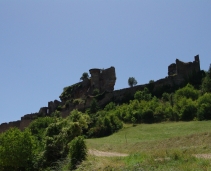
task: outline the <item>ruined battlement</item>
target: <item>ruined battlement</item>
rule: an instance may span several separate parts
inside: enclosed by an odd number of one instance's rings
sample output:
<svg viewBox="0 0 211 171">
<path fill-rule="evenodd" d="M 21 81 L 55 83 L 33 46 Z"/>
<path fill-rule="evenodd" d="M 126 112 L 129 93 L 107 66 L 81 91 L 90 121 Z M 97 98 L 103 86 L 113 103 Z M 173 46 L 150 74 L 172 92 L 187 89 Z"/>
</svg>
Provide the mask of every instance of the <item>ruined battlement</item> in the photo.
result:
<svg viewBox="0 0 211 171">
<path fill-rule="evenodd" d="M 57 100 L 54 100 L 54 102 L 52 101 L 48 102 L 48 107 L 41 107 L 39 111 L 40 112 L 29 114 L 27 114 L 20 118 L 22 119 L 20 120 L 7 123 L 4 123 L 0 124 L 0 133 L 1 133 L 9 129 L 9 128 L 16 127 L 20 129 L 20 130 L 24 130 L 25 128 L 29 126 L 29 125 L 33 120 L 38 118 L 39 117 L 46 116 L 50 116 L 50 114 L 54 112 L 59 105 L 62 103 Z"/>
<path fill-rule="evenodd" d="M 111 67 L 107 69 L 100 69 L 94 68 L 89 70 L 89 71 L 91 75 L 91 88 L 94 89 L 99 89 L 100 92 L 107 91 L 112 91 L 114 90 L 114 86 L 116 81 L 116 77 L 115 68 L 113 67 Z"/>
<path fill-rule="evenodd" d="M 186 62 L 188 63 L 183 62 L 178 59 L 176 59 L 176 63 L 172 63 L 172 64 L 168 66 L 168 75 L 170 76 L 177 75 L 181 77 L 187 77 L 193 73 L 194 72 L 199 72 L 200 70 L 200 64 L 199 55 L 196 55 L 193 62 Z"/>
<path fill-rule="evenodd" d="M 27 114 L 20 118 L 22 119 L 17 121 L 6 123 L 2 123 L 0 126 L 0 133 L 5 131 L 12 127 L 16 127 L 23 131 L 35 118 L 46 116 L 51 116 L 52 113 L 56 111 L 59 106 L 64 106 L 68 103 L 68 107 L 61 110 L 61 116 L 66 118 L 73 109 L 77 109 L 83 111 L 88 108 L 89 108 L 93 98 L 96 98 L 93 95 L 93 90 L 98 89 L 102 97 L 98 102 L 98 106 L 104 106 L 112 100 L 116 103 L 123 102 L 130 98 L 134 96 L 135 92 L 139 90 L 142 91 L 146 87 L 150 88 L 152 92 L 157 92 L 155 91 L 173 87 L 174 85 L 179 86 L 183 84 L 186 78 L 187 78 L 193 74 L 193 72 L 197 73 L 200 72 L 200 62 L 199 55 L 196 55 L 193 62 L 183 62 L 178 59 L 177 58 L 175 62 L 168 66 L 168 76 L 164 78 L 158 80 L 152 83 L 142 85 L 138 85 L 133 87 L 116 90 L 114 92 L 114 86 L 116 81 L 116 77 L 115 68 L 111 67 L 106 69 L 102 69 L 94 68 L 89 70 L 91 76 L 89 79 L 85 79 L 81 82 L 75 84 L 71 86 L 65 87 L 63 92 L 60 96 L 61 102 L 57 100 L 52 101 L 48 102 L 48 106 L 40 108 L 39 112 L 31 114 Z M 79 99 L 85 102 L 84 103 L 74 104 L 74 99 Z"/>
</svg>

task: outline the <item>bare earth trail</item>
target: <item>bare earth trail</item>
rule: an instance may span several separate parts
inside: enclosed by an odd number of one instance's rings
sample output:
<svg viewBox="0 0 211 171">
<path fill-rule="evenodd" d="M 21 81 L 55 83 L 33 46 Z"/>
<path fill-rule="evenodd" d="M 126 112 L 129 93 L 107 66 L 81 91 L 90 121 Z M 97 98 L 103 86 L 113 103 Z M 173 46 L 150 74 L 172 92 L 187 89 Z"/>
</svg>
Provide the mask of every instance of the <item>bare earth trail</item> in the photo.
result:
<svg viewBox="0 0 211 171">
<path fill-rule="evenodd" d="M 109 152 L 99 151 L 94 149 L 90 149 L 89 152 L 90 155 L 100 156 L 111 157 L 123 157 L 128 156 L 128 154 L 113 152 Z"/>
<path fill-rule="evenodd" d="M 193 155 L 198 158 L 210 159 L 211 158 L 211 154 L 195 154 L 197 155 Z"/>
<path fill-rule="evenodd" d="M 94 149 L 89 149 L 88 151 L 90 155 L 105 157 L 125 157 L 129 155 L 124 153 L 111 152 L 107 152 L 101 151 Z M 196 156 L 194 157 L 200 158 L 209 159 L 211 158 L 211 154 L 197 154 L 193 156 Z"/>
</svg>

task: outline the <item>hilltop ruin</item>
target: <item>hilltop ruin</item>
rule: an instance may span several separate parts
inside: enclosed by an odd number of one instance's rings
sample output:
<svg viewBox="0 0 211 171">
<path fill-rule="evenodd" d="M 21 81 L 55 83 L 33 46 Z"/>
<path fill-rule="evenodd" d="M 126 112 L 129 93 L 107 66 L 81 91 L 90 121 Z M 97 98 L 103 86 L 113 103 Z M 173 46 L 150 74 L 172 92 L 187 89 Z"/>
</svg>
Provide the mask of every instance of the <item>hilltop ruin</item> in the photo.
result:
<svg viewBox="0 0 211 171">
<path fill-rule="evenodd" d="M 67 87 L 65 87 L 61 95 L 59 96 L 61 101 L 56 100 L 48 102 L 48 107 L 41 107 L 39 112 L 25 115 L 20 120 L 12 122 L 6 123 L 2 123 L 0 126 L 0 133 L 5 131 L 12 127 L 16 127 L 22 130 L 28 126 L 33 120 L 39 117 L 49 116 L 58 109 L 61 113 L 62 117 L 67 117 L 73 109 L 77 109 L 81 111 L 85 111 L 85 109 L 89 108 L 94 97 L 98 100 L 98 105 L 102 107 L 111 101 L 118 103 L 122 103 L 132 99 L 136 91 L 145 89 L 143 88 L 147 86 L 154 95 L 158 95 L 164 91 L 168 90 L 171 92 L 173 91 L 175 86 L 179 87 L 184 85 L 187 81 L 189 79 L 193 77 L 200 72 L 200 62 L 199 55 L 196 55 L 193 62 L 185 63 L 176 58 L 176 62 L 168 66 L 168 75 L 167 77 L 148 84 L 134 86 L 134 87 L 117 90 L 114 91 L 114 86 L 116 81 L 116 77 L 115 68 L 111 67 L 107 69 L 101 69 L 95 68 L 89 70 L 91 77 L 83 80 L 83 81 Z M 98 94 L 93 93 L 97 90 Z"/>
</svg>

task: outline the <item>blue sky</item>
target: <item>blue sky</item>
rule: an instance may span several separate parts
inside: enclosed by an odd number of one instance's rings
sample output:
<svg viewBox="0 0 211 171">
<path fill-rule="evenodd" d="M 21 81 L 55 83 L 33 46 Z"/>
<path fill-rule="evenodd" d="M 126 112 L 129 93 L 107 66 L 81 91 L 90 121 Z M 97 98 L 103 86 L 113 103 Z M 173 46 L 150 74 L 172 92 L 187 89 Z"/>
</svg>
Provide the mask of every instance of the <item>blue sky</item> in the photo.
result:
<svg viewBox="0 0 211 171">
<path fill-rule="evenodd" d="M 0 123 L 18 120 L 24 115 L 31 113 L 38 112 L 41 107 L 47 106 L 48 102 L 58 99 L 64 87 L 78 82 L 83 72 L 88 72 L 90 68 L 107 68 L 111 66 L 115 66 L 117 79 L 115 89 L 119 89 L 128 87 L 127 81 L 129 77 L 135 77 L 139 84 L 147 83 L 151 80 L 156 80 L 166 77 L 168 65 L 174 62 L 177 58 L 185 62 L 193 61 L 195 55 L 199 54 L 201 62 L 201 69 L 208 70 L 211 59 L 211 0 L 171 0 L 136 0 L 97 0 L 84 1 L 72 0 L 73 1 L 65 0 L 61 1 L 51 0 L 24 1 L 0 0 L 0 60 L 1 85 L 0 92 Z"/>
</svg>

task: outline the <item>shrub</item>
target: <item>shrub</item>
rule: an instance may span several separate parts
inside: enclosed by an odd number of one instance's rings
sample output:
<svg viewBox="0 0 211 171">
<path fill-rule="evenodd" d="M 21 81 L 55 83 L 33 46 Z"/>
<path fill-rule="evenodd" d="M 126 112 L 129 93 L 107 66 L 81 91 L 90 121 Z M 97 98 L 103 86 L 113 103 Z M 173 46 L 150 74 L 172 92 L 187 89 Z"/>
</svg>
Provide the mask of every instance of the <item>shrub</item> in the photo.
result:
<svg viewBox="0 0 211 171">
<path fill-rule="evenodd" d="M 58 111 L 61 111 L 62 110 L 62 106 L 60 104 L 57 108 Z"/>
<path fill-rule="evenodd" d="M 122 128 L 123 126 L 123 124 L 121 120 L 119 120 L 119 118 L 113 114 L 109 114 L 111 115 L 104 116 L 100 116 L 97 118 L 95 126 L 91 128 L 88 132 L 88 136 L 91 137 L 100 137 L 107 136 Z"/>
<path fill-rule="evenodd" d="M 46 131 L 44 145 L 45 143 L 43 158 L 45 161 L 45 166 L 47 166 L 54 165 L 56 161 L 66 157 L 68 153 L 68 143 L 76 137 L 82 134 L 82 129 L 79 124 L 78 122 L 71 122 L 67 124 L 67 120 L 66 120 L 62 122 L 60 121 L 56 123 L 50 124 Z"/>
<path fill-rule="evenodd" d="M 169 94 L 165 92 L 165 93 L 162 94 L 162 100 L 166 102 L 166 101 L 170 101 L 170 95 Z"/>
<path fill-rule="evenodd" d="M 99 94 L 100 93 L 99 89 L 94 89 L 93 92 L 94 97 L 95 96 Z"/>
<path fill-rule="evenodd" d="M 72 170 L 76 169 L 77 165 L 78 165 L 84 160 L 87 158 L 87 148 L 83 137 L 81 136 L 74 138 L 69 144 L 69 149 L 70 165 L 70 170 Z"/>
<path fill-rule="evenodd" d="M 50 115 L 57 118 L 61 117 L 61 112 L 57 110 L 55 111 Z"/>
<path fill-rule="evenodd" d="M 98 104 L 96 99 L 93 99 L 90 105 L 90 108 L 88 112 L 90 114 L 95 114 L 98 110 L 99 109 Z"/>
<path fill-rule="evenodd" d="M 134 98 L 140 101 L 140 100 L 144 100 L 147 101 L 151 100 L 152 96 L 148 89 L 148 88 L 145 87 L 143 91 L 137 91 L 134 96 Z"/>
<path fill-rule="evenodd" d="M 67 100 L 65 103 L 65 107 L 68 108 L 71 102 L 71 100 Z"/>
<path fill-rule="evenodd" d="M 184 121 L 189 121 L 193 120 L 193 119 L 196 115 L 197 110 L 196 105 L 191 99 L 188 99 L 186 105 L 184 102 L 184 105 L 180 111 L 180 119 Z"/>
<path fill-rule="evenodd" d="M 90 118 L 88 114 L 83 114 L 85 113 L 80 112 L 77 110 L 73 110 L 72 112 L 71 110 L 69 117 L 67 119 L 73 122 L 78 122 L 80 126 L 82 129 L 87 129 L 88 127 L 89 122 L 90 124 Z"/>
<path fill-rule="evenodd" d="M 117 107 L 116 106 L 114 102 L 111 102 L 105 106 L 104 110 L 107 111 L 113 110 Z"/>
<path fill-rule="evenodd" d="M 177 102 L 174 107 L 174 110 L 178 113 L 179 117 L 179 119 L 185 121 L 189 121 L 193 119 L 196 115 L 197 109 L 196 102 L 191 99 L 188 99 L 184 97 L 182 98 L 180 98 Z"/>
<path fill-rule="evenodd" d="M 74 105 L 82 104 L 86 103 L 84 102 L 86 101 L 80 98 L 76 99 L 74 99 L 73 102 Z"/>
<path fill-rule="evenodd" d="M 198 101 L 198 105 L 197 116 L 198 120 L 210 120 L 211 118 L 211 94 L 209 93 L 205 93 L 204 95 L 200 97 L 197 101 Z"/>
<path fill-rule="evenodd" d="M 153 111 L 150 109 L 145 109 L 144 111 L 143 109 L 142 117 L 142 121 L 145 123 L 153 123 L 154 122 L 154 118 Z"/>
<path fill-rule="evenodd" d="M 32 135 L 36 136 L 39 139 L 37 140 L 41 140 L 41 139 L 45 130 L 50 124 L 54 122 L 54 118 L 50 117 L 43 117 L 39 118 L 30 123 L 29 128 L 31 131 Z"/>
<path fill-rule="evenodd" d="M 177 100 L 183 97 L 188 98 L 192 98 L 190 99 L 194 100 L 198 99 L 199 94 L 198 90 L 194 89 L 194 88 L 191 84 L 187 84 L 185 87 L 180 89 L 176 91 L 175 95 L 176 95 Z"/>
<path fill-rule="evenodd" d="M 35 148 L 35 141 L 31 134 L 31 133 L 27 128 L 26 130 L 22 132 L 17 128 L 12 128 L 7 131 L 1 134 L 0 137 L 0 169 L 4 171 L 9 170 L 19 171 L 20 170 L 33 170 L 33 168 L 31 168 L 34 155 L 35 151 L 34 146 Z"/>
</svg>

